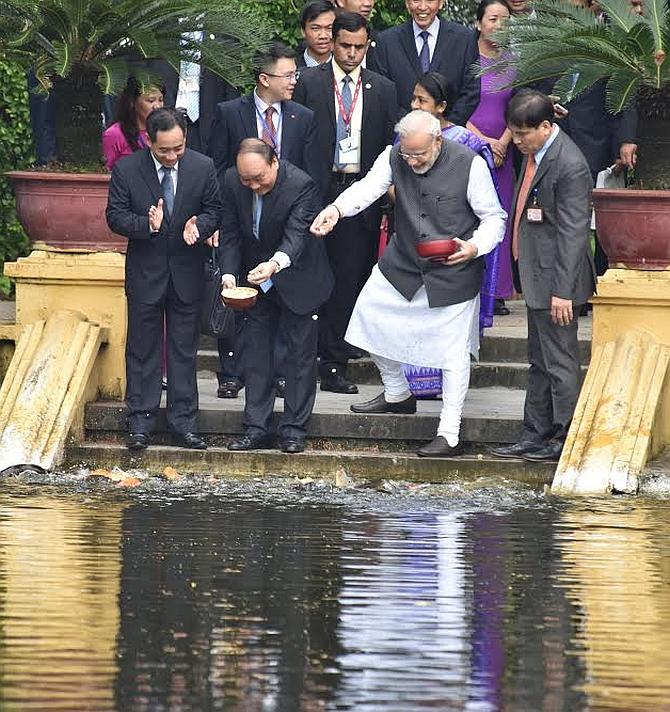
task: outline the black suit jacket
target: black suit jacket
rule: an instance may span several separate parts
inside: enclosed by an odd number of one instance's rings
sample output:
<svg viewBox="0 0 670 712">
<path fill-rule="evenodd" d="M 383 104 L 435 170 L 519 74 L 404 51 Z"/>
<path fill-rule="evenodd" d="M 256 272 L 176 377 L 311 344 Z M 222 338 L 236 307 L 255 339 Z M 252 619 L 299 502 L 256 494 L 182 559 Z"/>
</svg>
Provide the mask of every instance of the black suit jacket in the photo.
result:
<svg viewBox="0 0 670 712">
<path fill-rule="evenodd" d="M 391 81 L 367 69 L 361 69 L 363 107 L 361 133 L 361 174 L 367 173 L 380 153 L 393 141 L 394 129 L 399 113 L 395 87 Z M 336 141 L 337 124 L 333 83 L 334 77 L 332 63 L 328 62 L 317 67 L 307 69 L 302 72 L 294 94 L 295 100 L 314 110 L 318 124 L 320 153 L 322 158 L 323 170 L 320 178 L 322 194 L 326 195 L 330 184 Z M 380 225 L 377 219 L 376 226 Z"/>
<path fill-rule="evenodd" d="M 159 233 L 152 234 L 149 228 L 148 211 L 163 195 L 151 154 L 148 148 L 136 152 L 118 161 L 112 170 L 106 214 L 109 229 L 128 238 L 125 289 L 128 296 L 151 304 L 159 301 L 165 293 L 167 282 L 171 277 L 180 300 L 190 304 L 201 297 L 203 282 L 203 264 L 210 251 L 201 243 L 219 227 L 221 208 L 218 186 L 213 162 L 209 158 L 187 148 L 179 162 L 174 206 L 171 219 L 164 218 Z M 182 238 L 185 222 L 193 215 L 197 215 L 197 224 L 201 241 L 193 246 L 187 245 Z"/>
<path fill-rule="evenodd" d="M 616 114 L 610 113 L 606 107 L 606 81 L 602 80 L 580 94 L 565 106 L 569 112 L 567 116 L 558 122 L 583 153 L 589 165 L 594 183 L 598 172 L 610 166 L 619 155 L 619 149 L 622 143 L 635 143 L 637 131 L 637 112 L 634 107 Z"/>
<path fill-rule="evenodd" d="M 286 253 L 292 264 L 272 277 L 274 287 L 290 311 L 299 314 L 307 314 L 315 310 L 330 297 L 334 282 L 326 255 L 323 241 L 315 238 L 309 232 L 310 226 L 320 207 L 320 197 L 314 181 L 303 171 L 282 159 L 274 188 L 264 196 L 259 231 L 259 239 L 254 238 L 252 226 L 253 195 L 250 189 L 242 185 L 236 167 L 229 168 L 225 175 L 222 191 L 224 204 L 220 238 L 220 263 L 223 274 L 245 275 L 260 263 L 269 260 L 277 250 Z"/>
<path fill-rule="evenodd" d="M 187 145 L 195 150 L 207 154 L 209 150 L 209 143 L 215 118 L 216 108 L 219 103 L 239 97 L 239 91 L 220 77 L 204 68 L 201 78 L 199 100 L 200 115 L 194 130 L 190 130 L 187 136 Z M 165 106 L 175 107 L 179 78 L 177 73 L 168 64 L 168 70 L 164 73 L 165 83 Z"/>
<path fill-rule="evenodd" d="M 449 119 L 454 123 L 464 126 L 478 105 L 480 96 L 480 81 L 477 77 L 473 68 L 480 60 L 475 32 L 458 24 L 440 19 L 440 27 L 430 69 L 446 76 L 454 86 L 458 98 L 453 107 L 449 107 Z M 396 86 L 400 106 L 409 109 L 414 87 L 422 72 L 418 57 L 411 18 L 400 26 L 390 28 L 381 33 L 377 39 L 374 53 L 368 55 L 367 67 L 392 80 Z"/>
<path fill-rule="evenodd" d="M 214 161 L 220 185 L 223 185 L 226 171 L 234 165 L 241 140 L 251 137 L 258 137 L 257 116 L 253 93 L 234 100 L 220 103 L 216 109 L 216 116 L 210 139 L 209 154 Z M 316 181 L 320 180 L 321 168 L 316 121 L 312 111 L 293 101 L 282 102 L 281 149 L 281 159 L 289 162 L 308 173 Z"/>
</svg>

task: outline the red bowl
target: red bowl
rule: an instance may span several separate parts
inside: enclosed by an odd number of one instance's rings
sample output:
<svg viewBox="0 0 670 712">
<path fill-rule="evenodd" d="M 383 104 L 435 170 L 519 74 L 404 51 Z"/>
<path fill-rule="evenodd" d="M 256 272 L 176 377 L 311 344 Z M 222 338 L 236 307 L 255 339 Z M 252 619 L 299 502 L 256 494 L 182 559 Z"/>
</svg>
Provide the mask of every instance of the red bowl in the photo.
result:
<svg viewBox="0 0 670 712">
<path fill-rule="evenodd" d="M 419 256 L 433 261 L 440 262 L 444 260 L 457 251 L 458 247 L 458 243 L 453 239 L 441 239 L 418 242 L 416 249 Z"/>
</svg>

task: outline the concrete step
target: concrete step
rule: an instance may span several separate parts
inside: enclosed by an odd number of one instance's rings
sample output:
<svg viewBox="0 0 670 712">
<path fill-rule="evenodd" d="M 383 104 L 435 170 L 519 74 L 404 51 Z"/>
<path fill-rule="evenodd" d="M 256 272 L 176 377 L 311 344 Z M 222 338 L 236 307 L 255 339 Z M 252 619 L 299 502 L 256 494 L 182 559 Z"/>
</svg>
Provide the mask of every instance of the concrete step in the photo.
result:
<svg viewBox="0 0 670 712">
<path fill-rule="evenodd" d="M 309 425 L 308 441 L 316 447 L 327 449 L 359 449 L 373 446 L 382 450 L 412 450 L 420 443 L 429 441 L 435 436 L 441 405 L 440 399 L 420 401 L 416 415 L 363 415 L 350 412 L 349 405 L 374 398 L 380 391 L 379 386 L 361 385 L 358 396 L 348 396 L 318 391 L 314 411 Z M 520 433 L 523 409 L 524 391 L 501 388 L 483 388 L 469 391 L 466 401 L 461 433 L 463 441 L 470 443 L 513 443 Z M 210 378 L 199 378 L 200 410 L 200 431 L 211 444 L 225 444 L 230 436 L 242 432 L 242 413 L 244 406 L 244 391 L 235 399 L 217 399 L 216 394 L 216 379 Z M 126 430 L 126 410 L 123 403 L 116 401 L 98 401 L 87 406 L 85 420 L 87 440 L 104 440 L 123 436 Z M 167 425 L 162 407 L 157 419 L 156 440 L 167 442 Z M 275 422 L 283 408 L 283 401 L 277 398 L 275 406 Z"/>
<path fill-rule="evenodd" d="M 528 368 L 528 364 L 524 362 L 491 362 L 482 361 L 472 364 L 470 387 L 476 389 L 490 387 L 521 389 L 526 387 Z M 378 371 L 370 357 L 350 361 L 347 368 L 347 377 L 358 385 L 380 385 L 381 381 Z M 198 354 L 198 371 L 214 373 L 219 369 L 218 352 L 210 350 L 200 350 Z M 583 366 L 584 371 L 587 366 Z"/>
<path fill-rule="evenodd" d="M 119 444 L 104 442 L 88 442 L 68 448 L 65 467 L 140 469 L 150 473 L 160 473 L 168 465 L 183 473 L 193 473 L 248 477 L 268 475 L 308 476 L 334 479 L 336 470 L 343 466 L 354 481 L 354 486 L 360 485 L 362 479 L 426 482 L 472 481 L 489 477 L 511 479 L 538 486 L 551 483 L 555 465 L 531 463 L 520 460 L 498 460 L 489 456 L 484 452 L 475 452 L 455 458 L 420 458 L 413 454 L 403 453 L 382 453 L 351 451 L 308 450 L 297 455 L 287 455 L 276 450 L 235 453 L 220 447 L 211 447 L 206 451 L 196 451 L 154 444 L 140 454 L 132 453 Z"/>
</svg>

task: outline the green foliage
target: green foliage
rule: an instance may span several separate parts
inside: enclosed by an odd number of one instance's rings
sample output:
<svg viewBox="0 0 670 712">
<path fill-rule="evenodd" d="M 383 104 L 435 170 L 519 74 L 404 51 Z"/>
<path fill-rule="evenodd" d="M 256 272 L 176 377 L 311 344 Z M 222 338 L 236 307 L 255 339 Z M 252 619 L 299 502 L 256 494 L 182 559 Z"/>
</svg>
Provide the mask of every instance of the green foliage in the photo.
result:
<svg viewBox="0 0 670 712">
<path fill-rule="evenodd" d="M 60 97 L 61 88 L 68 96 L 62 101 L 60 115 L 67 122 L 81 108 L 79 131 L 84 137 L 95 136 L 99 139 L 100 130 L 92 125 L 99 117 L 101 95 L 118 93 L 125 84 L 130 68 L 141 82 L 155 82 L 156 78 L 147 68 L 144 60 L 163 59 L 178 70 L 181 60 L 198 61 L 236 86 L 243 85 L 250 77 L 254 53 L 265 45 L 269 32 L 247 7 L 232 0 L 0 0 L 0 43 L 8 57 L 33 70 L 44 92 L 55 88 Z M 64 152 L 61 137 L 57 132 L 59 161 L 77 160 Z M 89 155 L 100 155 L 99 146 L 89 146 Z M 202 43 L 195 34 L 205 30 Z"/>
<path fill-rule="evenodd" d="M 26 74 L 20 66 L 7 62 L 0 57 L 0 274 L 5 261 L 11 261 L 28 253 L 29 245 L 27 237 L 17 219 L 12 191 L 8 180 L 4 175 L 5 171 L 24 168 L 34 160 L 32 153 L 32 137 L 30 131 Z M 11 286 L 8 278 L 0 275 L 0 296 L 10 294 Z"/>
<path fill-rule="evenodd" d="M 301 0 L 247 0 L 250 9 L 266 21 L 268 26 L 274 28 L 274 36 L 289 45 L 295 47 L 300 43 L 302 36 L 299 21 L 300 12 L 305 2 Z M 374 28 L 381 30 L 400 24 L 406 20 L 408 16 L 404 0 L 377 0 L 371 18 L 371 23 Z M 442 15 L 447 19 L 469 25 L 473 22 L 477 3 L 475 0 L 457 0 L 446 3 Z"/>
<path fill-rule="evenodd" d="M 561 0 L 539 0 L 533 5 L 537 15 L 513 19 L 508 29 L 500 34 L 500 45 L 509 51 L 500 61 L 491 65 L 487 71 L 501 71 L 512 63 L 517 71 L 516 85 L 524 85 L 552 77 L 559 77 L 554 93 L 568 101 L 601 80 L 607 81 L 606 96 L 610 110 L 617 112 L 631 105 L 643 86 L 657 93 L 670 83 L 670 14 L 666 13 L 665 0 L 644 0 L 642 15 L 633 14 L 628 0 L 598 0 L 609 20 L 606 24 L 590 10 Z"/>
</svg>

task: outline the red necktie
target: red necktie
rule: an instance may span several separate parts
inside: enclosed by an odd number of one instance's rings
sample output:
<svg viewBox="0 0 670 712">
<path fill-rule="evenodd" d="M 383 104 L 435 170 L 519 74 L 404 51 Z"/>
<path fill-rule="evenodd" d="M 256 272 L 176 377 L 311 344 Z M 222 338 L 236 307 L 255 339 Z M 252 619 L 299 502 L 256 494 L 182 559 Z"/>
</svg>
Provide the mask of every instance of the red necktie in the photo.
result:
<svg viewBox="0 0 670 712">
<path fill-rule="evenodd" d="M 512 254 L 514 258 L 518 260 L 519 254 L 519 226 L 522 213 L 525 208 L 533 179 L 536 172 L 536 163 L 534 154 L 529 154 L 523 179 L 517 198 L 515 209 L 515 215 L 512 236 Z"/>
<path fill-rule="evenodd" d="M 261 140 L 276 150 L 276 136 L 273 121 L 273 115 L 275 111 L 274 107 L 268 106 L 264 113 L 265 113 L 265 122 L 261 136 Z"/>
</svg>

